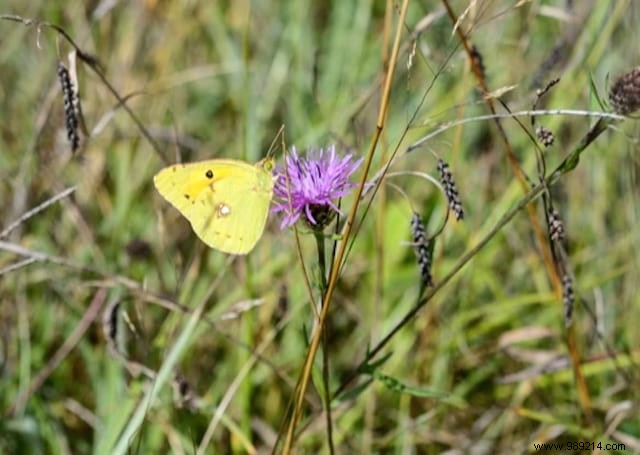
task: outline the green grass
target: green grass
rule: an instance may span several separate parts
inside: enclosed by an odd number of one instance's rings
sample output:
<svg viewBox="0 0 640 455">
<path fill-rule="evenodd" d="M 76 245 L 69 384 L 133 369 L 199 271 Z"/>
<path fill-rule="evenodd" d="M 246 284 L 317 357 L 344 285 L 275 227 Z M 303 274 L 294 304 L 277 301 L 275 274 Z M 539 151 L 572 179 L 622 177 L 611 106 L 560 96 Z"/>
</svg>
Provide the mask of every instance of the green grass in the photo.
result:
<svg viewBox="0 0 640 455">
<path fill-rule="evenodd" d="M 127 113 L 90 65 L 79 61 L 80 98 L 88 132 L 101 125 L 73 155 L 66 137 L 63 101 L 56 72 L 58 59 L 66 62 L 71 46 L 51 28 L 0 20 L 0 233 L 26 212 L 72 186 L 76 191 L 24 220 L 0 240 L 0 453 L 196 453 L 270 453 L 286 418 L 314 327 L 314 315 L 304 281 L 293 230 L 279 230 L 280 218 L 271 215 L 264 235 L 251 255 L 234 259 L 205 246 L 153 187 L 152 176 L 169 162 L 228 157 L 254 162 L 264 156 L 282 124 L 287 145 L 302 150 L 335 144 L 340 152 L 365 156 L 376 126 L 383 77 L 402 2 L 391 2 L 389 29 L 385 29 L 386 1 L 119 2 L 106 11 L 95 10 L 110 2 L 22 2 L 3 0 L 0 12 L 57 24 L 86 52 L 97 58 L 106 77 L 133 114 Z M 449 220 L 435 244 L 432 271 L 436 285 L 451 272 L 456 273 L 381 349 L 355 381 L 344 383 L 366 356 L 426 294 L 422 294 L 409 226 L 412 210 L 419 211 L 431 235 L 441 226 L 447 203 L 429 180 L 407 174 L 384 181 L 399 186 L 408 198 L 385 183 L 363 200 L 356 220 L 361 223 L 332 298 L 327 327 L 328 388 L 333 396 L 329 433 L 324 407 L 323 348 L 317 356 L 295 445 L 299 453 L 330 453 L 330 442 L 338 453 L 534 453 L 533 442 L 625 443 L 627 453 L 640 452 L 639 375 L 640 266 L 638 122 L 633 118 L 614 123 L 582 152 L 578 166 L 555 181 L 549 193 L 567 229 L 567 260 L 575 280 L 576 301 L 571 331 L 565 328 L 562 298 L 556 291 L 526 209 L 491 234 L 497 223 L 524 198 L 494 121 L 479 121 L 450 127 L 409 154 L 406 148 L 444 123 L 489 114 L 466 53 L 440 0 L 410 1 L 385 123 L 370 175 L 376 174 L 397 149 L 392 172 L 417 171 L 438 177 L 435 153 L 450 164 L 465 211 L 464 221 Z M 639 64 L 638 6 L 631 0 L 588 2 L 536 1 L 514 8 L 514 1 L 473 2 L 460 25 L 482 54 L 489 91 L 513 86 L 499 98 L 513 111 L 530 109 L 535 98 L 534 80 L 562 79 L 540 102 L 538 108 L 600 111 L 613 80 Z M 555 144 L 544 152 L 548 175 L 579 143 L 596 121 L 583 116 L 553 115 L 536 119 L 555 134 Z M 501 121 L 518 163 L 534 183 L 538 181 L 535 143 L 513 119 Z M 301 230 L 301 252 L 317 301 L 321 281 L 314 236 Z M 119 302 L 118 345 L 129 361 L 113 356 L 101 325 L 105 308 Z M 569 342 L 574 337 L 590 405 L 585 408 L 572 369 Z M 193 398 L 182 408 L 173 391 L 178 373 L 188 384 Z M 534 199 L 535 218 L 546 231 L 542 198 Z M 430 13 L 439 13 L 419 37 L 411 32 Z M 460 259 L 486 238 L 487 243 L 460 269 Z M 236 305 L 255 300 L 257 304 L 228 320 Z M 131 241 L 143 241 L 149 254 L 131 254 Z M 468 1 L 450 1 L 457 16 L 470 6 Z M 565 39 L 552 70 L 544 64 Z M 341 202 L 346 215 L 353 202 L 352 195 Z M 130 374 L 142 365 L 152 374 Z M 529 117 L 519 119 L 531 131 Z"/>
</svg>

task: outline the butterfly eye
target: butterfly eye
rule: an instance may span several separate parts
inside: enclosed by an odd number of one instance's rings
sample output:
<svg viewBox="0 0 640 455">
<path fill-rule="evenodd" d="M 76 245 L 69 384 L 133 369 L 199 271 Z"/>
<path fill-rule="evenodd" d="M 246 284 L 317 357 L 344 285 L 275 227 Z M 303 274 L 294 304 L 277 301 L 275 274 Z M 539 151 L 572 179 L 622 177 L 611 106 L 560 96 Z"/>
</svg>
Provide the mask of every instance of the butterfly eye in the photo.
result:
<svg viewBox="0 0 640 455">
<path fill-rule="evenodd" d="M 214 175 L 212 170 L 207 170 L 205 175 L 208 179 L 212 179 Z"/>
</svg>

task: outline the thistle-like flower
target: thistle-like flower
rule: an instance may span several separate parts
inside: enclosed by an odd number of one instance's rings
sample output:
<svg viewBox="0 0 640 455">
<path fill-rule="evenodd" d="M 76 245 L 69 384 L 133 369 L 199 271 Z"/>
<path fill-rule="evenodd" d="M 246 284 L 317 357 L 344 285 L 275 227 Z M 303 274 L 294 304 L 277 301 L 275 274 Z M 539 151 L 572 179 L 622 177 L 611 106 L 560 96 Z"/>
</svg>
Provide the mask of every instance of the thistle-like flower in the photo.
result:
<svg viewBox="0 0 640 455">
<path fill-rule="evenodd" d="M 340 159 L 336 154 L 334 145 L 325 150 L 310 150 L 306 157 L 299 157 L 294 146 L 285 160 L 285 166 L 276 168 L 274 173 L 276 178 L 274 193 L 276 200 L 271 210 L 275 213 L 284 213 L 280 228 L 289 227 L 296 223 L 300 217 L 313 229 L 320 230 L 327 226 L 339 210 L 334 201 L 349 194 L 357 185 L 348 181 L 349 177 L 361 165 L 362 159 L 355 159 L 350 153 Z"/>
</svg>

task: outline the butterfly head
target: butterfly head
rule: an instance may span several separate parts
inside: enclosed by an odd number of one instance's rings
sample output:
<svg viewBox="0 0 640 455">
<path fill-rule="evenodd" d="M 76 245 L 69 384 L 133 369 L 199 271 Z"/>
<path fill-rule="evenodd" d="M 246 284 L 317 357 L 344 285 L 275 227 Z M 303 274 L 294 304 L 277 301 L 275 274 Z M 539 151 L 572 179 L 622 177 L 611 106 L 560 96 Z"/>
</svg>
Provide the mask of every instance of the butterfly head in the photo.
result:
<svg viewBox="0 0 640 455">
<path fill-rule="evenodd" d="M 268 156 L 259 161 L 256 165 L 261 168 L 265 171 L 271 174 L 272 173 L 275 166 L 274 159 L 273 157 L 269 156 Z"/>
</svg>

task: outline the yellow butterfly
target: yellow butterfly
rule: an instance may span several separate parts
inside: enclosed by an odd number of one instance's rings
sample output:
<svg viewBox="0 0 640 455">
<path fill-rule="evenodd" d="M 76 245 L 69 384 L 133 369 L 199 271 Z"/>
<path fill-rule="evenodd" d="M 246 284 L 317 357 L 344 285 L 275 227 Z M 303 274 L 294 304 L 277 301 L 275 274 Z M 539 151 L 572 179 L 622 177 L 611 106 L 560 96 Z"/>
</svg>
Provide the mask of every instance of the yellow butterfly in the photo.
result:
<svg viewBox="0 0 640 455">
<path fill-rule="evenodd" d="M 226 253 L 244 255 L 251 251 L 263 233 L 273 193 L 273 158 L 266 158 L 253 165 L 242 161 L 230 159 L 216 159 L 186 164 L 176 164 L 163 169 L 154 177 L 154 184 L 158 192 L 187 218 L 198 237 L 209 246 Z"/>
</svg>

